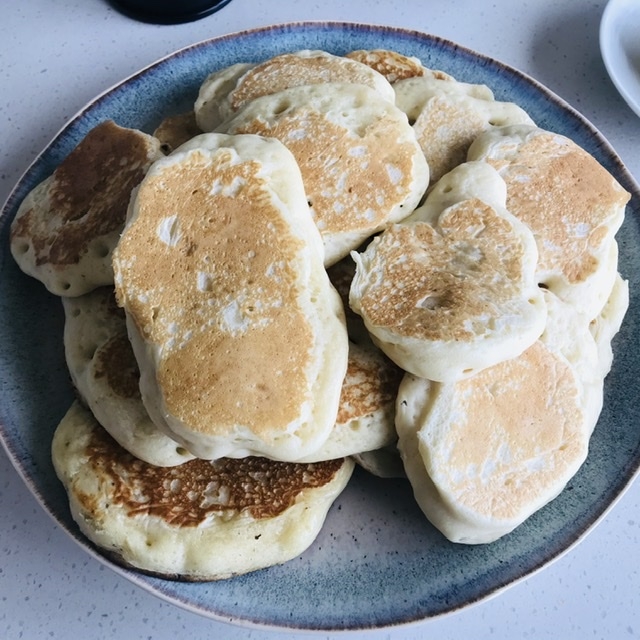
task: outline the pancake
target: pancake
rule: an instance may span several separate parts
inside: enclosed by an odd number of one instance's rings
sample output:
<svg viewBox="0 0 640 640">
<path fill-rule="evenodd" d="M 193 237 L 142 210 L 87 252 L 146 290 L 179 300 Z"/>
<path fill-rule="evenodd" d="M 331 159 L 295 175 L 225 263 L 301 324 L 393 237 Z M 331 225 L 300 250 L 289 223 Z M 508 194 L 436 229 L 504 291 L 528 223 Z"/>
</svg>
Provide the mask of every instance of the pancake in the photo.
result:
<svg viewBox="0 0 640 640">
<path fill-rule="evenodd" d="M 210 132 L 214 130 L 221 124 L 225 117 L 219 109 L 223 100 L 235 86 L 240 77 L 255 65 L 251 63 L 236 63 L 208 75 L 200 86 L 198 96 L 194 105 L 194 113 L 197 125 L 204 132 Z"/>
<path fill-rule="evenodd" d="M 560 297 L 579 306 L 586 314 L 597 315 L 608 298 L 617 272 L 617 252 L 614 261 L 611 254 L 618 249 L 612 246 L 613 239 L 623 220 L 626 205 L 630 196 L 594 157 L 566 137 L 531 126 L 497 128 L 480 136 L 469 149 L 469 159 L 486 161 L 497 169 L 507 184 L 507 206 L 512 213 L 530 227 L 537 241 L 539 253 L 537 280 Z"/>
<path fill-rule="evenodd" d="M 215 93 L 215 100 L 217 104 L 218 120 L 230 118 L 241 109 L 257 98 L 295 87 L 331 83 L 351 83 L 366 86 L 374 90 L 383 98 L 393 103 L 395 99 L 395 94 L 389 82 L 380 74 L 369 66 L 358 61 L 317 50 L 302 50 L 272 57 L 257 65 L 253 65 L 237 78 L 234 86 L 230 87 L 225 83 Z M 204 127 L 208 124 L 199 116 L 199 124 Z M 200 112 L 197 103 L 196 112 Z"/>
<path fill-rule="evenodd" d="M 19 267 L 27 274 L 41 281 L 55 295 L 74 296 L 81 295 L 99 286 L 113 284 L 111 254 L 124 225 L 131 190 L 140 182 L 151 163 L 162 156 L 160 141 L 138 130 L 122 128 L 109 120 L 96 126 L 59 165 L 51 176 L 35 187 L 24 199 L 11 226 L 11 252 Z"/>
<path fill-rule="evenodd" d="M 400 367 L 414 375 L 436 381 L 449 382 L 473 375 L 482 369 L 516 356 L 534 343 L 544 329 L 546 317 L 544 298 L 534 279 L 537 255 L 535 242 L 530 231 L 504 208 L 505 186 L 498 173 L 485 163 L 465 163 L 447 174 L 430 192 L 424 204 L 405 222 L 391 226 L 372 241 L 362 253 L 352 252 L 357 268 L 350 290 L 350 307 L 360 315 L 377 345 Z"/>
<path fill-rule="evenodd" d="M 428 185 L 429 176 L 427 164 L 404 114 L 372 89 L 362 85 L 339 83 L 295 87 L 255 99 L 224 125 L 224 131 L 231 134 L 255 134 L 280 140 L 293 154 L 300 168 L 313 217 L 324 241 L 326 266 L 330 266 L 344 257 L 372 234 L 410 214 L 418 204 Z"/>
<path fill-rule="evenodd" d="M 328 438 L 318 451 L 299 460 L 303 462 L 312 462 L 354 455 L 394 445 L 397 439 L 395 428 L 395 404 L 398 388 L 404 372 L 391 361 L 372 343 L 361 345 L 350 342 L 348 364 L 341 392 L 339 408 L 335 424 Z"/>
<path fill-rule="evenodd" d="M 166 578 L 188 581 L 219 580 L 285 562 L 297 556 L 311 545 L 323 525 L 328 510 L 347 484 L 354 464 L 348 459 L 305 465 L 270 461 L 253 457 L 240 460 L 192 461 L 173 468 L 155 467 L 136 459 L 119 446 L 79 403 L 74 403 L 57 428 L 52 442 L 52 457 L 55 469 L 67 492 L 72 516 L 84 534 L 105 554 L 124 566 Z"/>
<path fill-rule="evenodd" d="M 421 76 L 434 73 L 430 70 L 426 69 L 418 58 L 404 55 L 398 52 L 384 49 L 375 49 L 371 50 L 355 50 L 346 54 L 346 58 L 356 60 L 370 67 L 382 75 L 392 84 L 400 80 L 408 78 Z M 439 77 L 451 77 L 441 72 L 434 72 L 442 75 Z"/>
<path fill-rule="evenodd" d="M 498 126 L 513 124 L 533 124 L 532 120 L 524 110 L 514 103 L 494 100 L 492 91 L 484 85 L 470 84 L 453 80 L 422 76 L 399 81 L 393 85 L 396 95 L 396 105 L 407 114 L 430 167 L 431 181 L 435 182 L 456 166 L 464 162 L 470 145 L 479 134 Z"/>
<path fill-rule="evenodd" d="M 601 384 L 584 385 L 580 374 L 585 370 L 573 357 L 579 353 L 588 360 L 593 353 L 578 315 L 574 314 L 576 332 L 573 345 L 569 334 L 557 339 L 556 327 L 570 324 L 566 318 L 550 321 L 548 333 L 518 357 L 482 371 L 475 376 L 455 383 L 433 383 L 407 374 L 399 389 L 396 424 L 402 458 L 417 501 L 427 518 L 452 542 L 476 544 L 492 542 L 511 531 L 559 494 L 580 467 L 587 455 L 589 438 L 598 417 L 599 403 L 592 400 L 594 392 L 601 394 Z M 550 304 L 550 315 L 557 308 Z"/>
<path fill-rule="evenodd" d="M 598 316 L 591 321 L 589 327 L 598 349 L 598 374 L 603 377 L 608 374 L 613 362 L 613 355 L 612 342 L 621 327 L 629 305 L 629 286 L 628 281 L 623 279 L 621 275 L 617 274 L 611 293 L 606 303 Z"/>
<path fill-rule="evenodd" d="M 187 141 L 203 132 L 197 124 L 194 111 L 189 111 L 164 118 L 155 130 L 153 134 L 161 143 L 165 153 L 169 153 Z"/>
<path fill-rule="evenodd" d="M 397 443 L 382 448 L 353 455 L 352 457 L 356 464 L 372 475 L 382 478 L 405 478 L 406 476 L 401 456 L 397 448 Z"/>
<path fill-rule="evenodd" d="M 310 215 L 299 169 L 291 153 L 277 140 L 248 135 L 201 134 L 152 166 L 133 198 L 126 227 L 114 254 L 116 296 L 126 313 L 128 331 L 140 369 L 140 388 L 145 406 L 154 424 L 198 458 L 210 459 L 258 455 L 290 462 L 311 454 L 325 442 L 335 422 L 343 379 L 347 368 L 348 343 L 342 304 L 323 267 L 322 241 Z"/>
<path fill-rule="evenodd" d="M 101 287 L 87 294 L 73 298 L 62 297 L 65 316 L 64 337 L 65 355 L 71 378 L 79 396 L 91 411 L 97 420 L 122 447 L 136 457 L 154 466 L 172 466 L 181 464 L 193 458 L 186 450 L 157 428 L 150 419 L 142 401 L 139 388 L 139 371 L 127 333 L 124 311 L 116 305 L 113 287 Z"/>
</svg>

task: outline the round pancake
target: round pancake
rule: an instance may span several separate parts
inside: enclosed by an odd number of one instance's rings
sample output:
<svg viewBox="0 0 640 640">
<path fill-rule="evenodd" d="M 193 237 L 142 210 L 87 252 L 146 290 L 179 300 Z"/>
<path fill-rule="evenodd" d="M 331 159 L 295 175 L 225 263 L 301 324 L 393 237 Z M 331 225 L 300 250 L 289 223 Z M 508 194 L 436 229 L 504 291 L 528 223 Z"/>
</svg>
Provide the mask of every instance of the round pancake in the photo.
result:
<svg viewBox="0 0 640 640">
<path fill-rule="evenodd" d="M 68 296 L 81 295 L 99 286 L 113 284 L 111 254 L 124 225 L 131 190 L 140 182 L 151 163 L 162 156 L 161 145 L 157 139 L 138 130 L 123 128 L 108 120 L 96 126 L 59 165 L 52 175 L 34 188 L 23 201 L 11 226 L 11 252 L 19 267 L 27 274 L 39 280 L 54 294 Z"/>
<path fill-rule="evenodd" d="M 257 65 L 253 65 L 238 77 L 234 87 L 225 92 L 224 88 L 216 92 L 217 108 L 222 119 L 231 117 L 254 99 L 295 87 L 331 83 L 351 83 L 366 86 L 374 90 L 383 98 L 393 103 L 395 99 L 395 94 L 389 82 L 375 70 L 359 61 L 317 50 L 302 50 L 275 56 Z M 206 123 L 199 120 L 201 126 Z"/>
<path fill-rule="evenodd" d="M 150 419 L 142 401 L 139 388 L 139 371 L 131 345 L 128 338 L 124 311 L 116 305 L 113 287 L 101 287 L 91 292 L 74 298 L 62 297 L 65 315 L 64 338 L 65 356 L 72 381 L 81 399 L 91 411 L 97 420 L 122 447 L 136 457 L 154 466 L 172 466 L 181 464 L 193 458 L 189 452 L 160 430 Z"/>
<path fill-rule="evenodd" d="M 289 461 L 311 454 L 325 442 L 335 422 L 349 350 L 342 304 L 323 267 L 322 241 L 310 215 L 299 170 L 292 154 L 277 140 L 245 135 L 202 134 L 152 166 L 132 200 L 128 222 L 114 255 L 117 300 L 126 311 L 128 331 L 140 369 L 140 388 L 145 406 L 154 424 L 200 459 L 257 455 Z"/>
<path fill-rule="evenodd" d="M 513 124 L 534 124 L 525 111 L 513 103 L 494 100 L 491 90 L 487 86 L 464 83 L 453 80 L 422 76 L 399 81 L 393 85 L 396 95 L 396 105 L 407 114 L 429 165 L 432 183 L 436 181 L 453 168 L 465 161 L 468 149 L 478 135 L 497 126 Z"/>
<path fill-rule="evenodd" d="M 357 265 L 350 291 L 350 305 L 363 319 L 376 344 L 403 369 L 417 376 L 437 381 L 451 381 L 471 376 L 480 370 L 516 356 L 534 343 L 544 329 L 546 317 L 544 298 L 534 279 L 537 251 L 531 232 L 504 208 L 504 183 L 495 170 L 484 163 L 465 163 L 446 175 L 430 192 L 425 203 L 406 221 L 388 228 L 368 245 L 363 253 L 351 253 Z"/>
<path fill-rule="evenodd" d="M 511 531 L 542 506 L 557 496 L 581 465 L 587 454 L 589 439 L 602 407 L 602 380 L 597 367 L 598 351 L 586 318 L 551 293 L 546 291 L 549 312 L 546 328 L 539 340 L 518 357 L 482 371 L 475 376 L 455 383 L 435 383 L 407 375 L 401 384 L 398 395 L 396 424 L 401 455 L 417 501 L 430 521 L 451 541 L 472 544 L 491 542 Z"/>
<path fill-rule="evenodd" d="M 353 462 L 348 459 L 306 465 L 271 461 L 253 457 L 240 460 L 192 461 L 173 468 L 155 467 L 136 459 L 118 445 L 79 403 L 74 403 L 57 428 L 52 442 L 52 458 L 55 469 L 67 492 L 72 515 L 83 533 L 106 554 L 122 565 L 167 578 L 188 581 L 219 580 L 285 562 L 299 555 L 314 541 L 323 524 L 329 508 L 347 484 L 353 469 Z"/>
<path fill-rule="evenodd" d="M 623 220 L 625 208 L 630 196 L 604 168 L 590 154 L 566 137 L 531 126 L 494 128 L 479 136 L 469 150 L 469 159 L 486 161 L 497 169 L 507 184 L 507 206 L 512 213 L 530 227 L 537 241 L 539 253 L 538 280 L 559 296 L 575 304 L 592 316 L 597 315 L 607 299 L 617 272 L 617 257 L 612 261 L 612 241 Z"/>
<path fill-rule="evenodd" d="M 280 140 L 291 151 L 299 165 L 312 214 L 323 239 L 325 248 L 325 265 L 329 266 L 347 255 L 372 234 L 410 214 L 418 204 L 428 185 L 429 177 L 427 165 L 413 132 L 402 112 L 372 89 L 362 85 L 339 83 L 327 83 L 320 85 L 302 86 L 254 99 L 231 120 L 224 125 L 224 131 L 232 134 L 251 133 Z"/>
</svg>

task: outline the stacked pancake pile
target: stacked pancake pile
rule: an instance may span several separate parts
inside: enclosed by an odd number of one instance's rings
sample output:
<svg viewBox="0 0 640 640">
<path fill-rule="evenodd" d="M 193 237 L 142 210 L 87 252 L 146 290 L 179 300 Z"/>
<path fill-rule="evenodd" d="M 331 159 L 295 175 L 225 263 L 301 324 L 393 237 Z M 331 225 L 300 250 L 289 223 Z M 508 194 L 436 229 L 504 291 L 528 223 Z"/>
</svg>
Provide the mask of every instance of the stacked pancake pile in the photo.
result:
<svg viewBox="0 0 640 640">
<path fill-rule="evenodd" d="M 152 135 L 107 122 L 97 125 L 49 177 L 26 197 L 12 225 L 11 248 L 18 265 L 63 300 L 65 354 L 77 398 L 55 432 L 52 448 L 54 467 L 68 494 L 72 513 L 86 537 L 119 562 L 149 573 L 186 580 L 220 579 L 280 563 L 299 555 L 316 537 L 333 502 L 347 485 L 356 462 L 379 476 L 406 475 L 427 518 L 454 542 L 484 543 L 507 533 L 558 493 L 583 462 L 601 408 L 603 381 L 612 363 L 611 342 L 626 311 L 628 291 L 618 272 L 616 236 L 628 196 L 594 159 L 567 139 L 539 129 L 518 105 L 497 101 L 488 87 L 464 83 L 397 52 L 377 50 L 338 56 L 321 51 L 300 51 L 217 70 L 205 79 L 191 113 L 167 117 Z"/>
</svg>

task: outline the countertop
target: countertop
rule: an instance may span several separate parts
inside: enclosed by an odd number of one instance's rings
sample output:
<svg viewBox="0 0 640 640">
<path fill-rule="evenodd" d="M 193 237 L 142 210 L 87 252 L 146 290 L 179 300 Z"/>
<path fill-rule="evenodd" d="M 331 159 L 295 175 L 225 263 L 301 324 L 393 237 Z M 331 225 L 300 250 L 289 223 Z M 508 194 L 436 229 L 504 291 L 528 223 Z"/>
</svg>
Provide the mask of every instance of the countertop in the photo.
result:
<svg viewBox="0 0 640 640">
<path fill-rule="evenodd" d="M 354 21 L 410 28 L 446 38 L 522 70 L 557 93 L 595 125 L 611 143 L 636 179 L 640 181 L 640 121 L 620 98 L 607 75 L 598 50 L 598 26 L 605 5 L 604 1 L 502 0 L 400 0 L 394 3 L 379 0 L 266 2 L 259 0 L 235 0 L 217 13 L 196 22 L 172 26 L 144 24 L 120 15 L 103 0 L 31 0 L 4 3 L 0 28 L 0 119 L 2 132 L 0 150 L 0 202 L 4 202 L 12 188 L 34 158 L 68 120 L 92 98 L 130 74 L 178 48 L 217 35 L 275 23 L 310 20 Z M 297 638 L 308 634 L 244 628 L 210 620 L 156 598 L 87 555 L 46 514 L 18 476 L 4 451 L 0 450 L 0 636 L 6 640 L 50 638 L 151 638 L 159 640 L 179 637 L 265 640 L 278 637 Z M 493 597 L 448 616 L 405 627 L 353 633 L 353 637 L 397 640 L 415 638 L 562 638 L 639 638 L 640 634 L 640 484 L 636 481 L 581 543 L 550 565 Z M 343 635 L 319 634 L 327 639 Z"/>
</svg>

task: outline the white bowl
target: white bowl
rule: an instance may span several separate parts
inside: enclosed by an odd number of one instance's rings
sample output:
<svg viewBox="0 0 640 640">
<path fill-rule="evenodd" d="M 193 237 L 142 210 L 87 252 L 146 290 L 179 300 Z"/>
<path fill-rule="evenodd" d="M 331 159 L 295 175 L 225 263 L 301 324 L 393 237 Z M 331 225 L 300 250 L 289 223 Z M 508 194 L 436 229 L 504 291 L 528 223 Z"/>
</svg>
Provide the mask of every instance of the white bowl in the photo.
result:
<svg viewBox="0 0 640 640">
<path fill-rule="evenodd" d="M 606 69 L 618 91 L 635 113 L 640 117 L 640 0 L 610 0 L 607 5 L 603 14 L 600 26 L 600 45 L 601 53 Z"/>
</svg>

